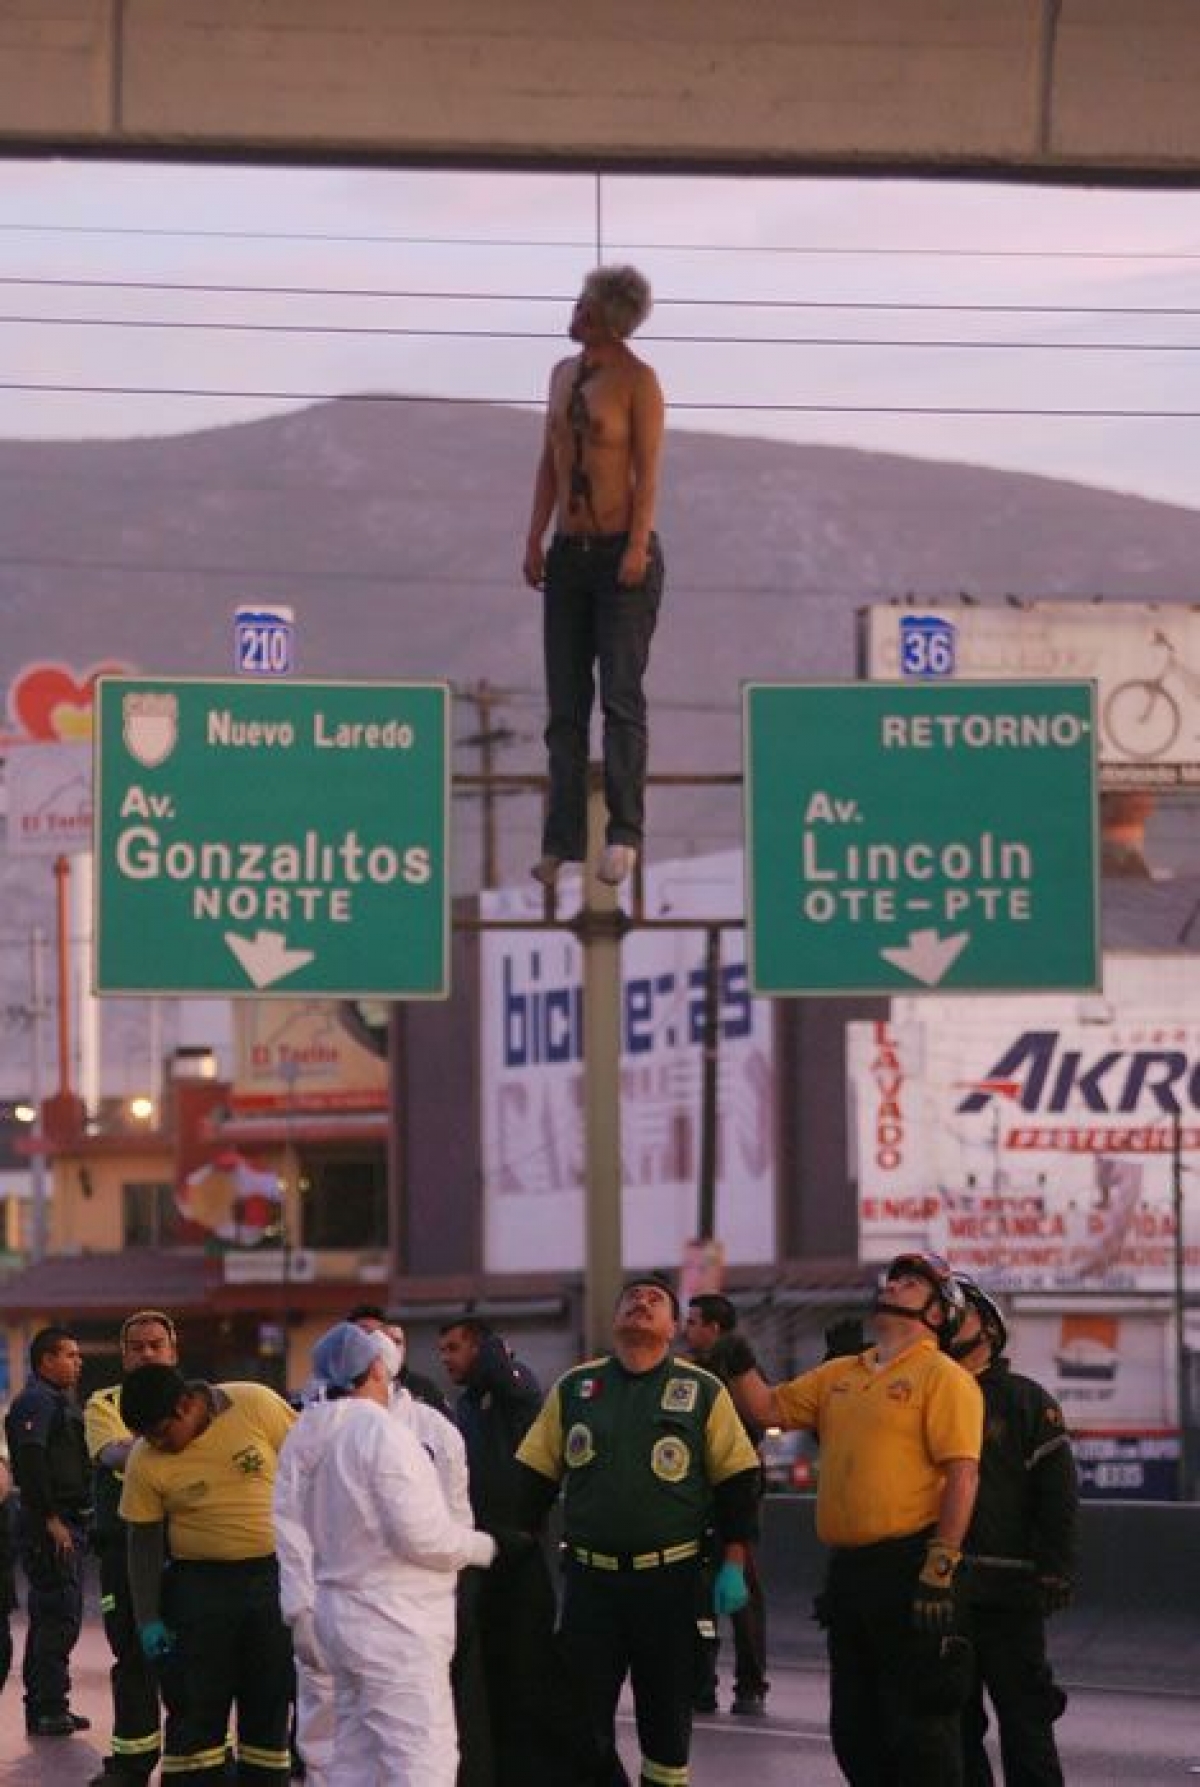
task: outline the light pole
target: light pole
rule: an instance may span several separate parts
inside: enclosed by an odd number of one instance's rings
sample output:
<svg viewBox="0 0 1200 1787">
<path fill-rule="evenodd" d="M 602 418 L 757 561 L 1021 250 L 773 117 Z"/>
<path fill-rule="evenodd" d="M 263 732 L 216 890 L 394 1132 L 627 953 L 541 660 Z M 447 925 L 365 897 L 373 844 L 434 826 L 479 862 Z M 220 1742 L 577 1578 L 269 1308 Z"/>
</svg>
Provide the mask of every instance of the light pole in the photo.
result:
<svg viewBox="0 0 1200 1787">
<path fill-rule="evenodd" d="M 1185 1326 L 1186 1284 L 1184 1173 L 1184 1138 L 1182 1109 L 1176 1100 L 1172 1114 L 1171 1145 L 1173 1240 L 1173 1303 L 1177 1412 L 1179 1436 L 1178 1499 L 1182 1502 L 1188 1499 L 1190 1492 L 1188 1426 L 1190 1413 L 1187 1374 L 1187 1352 Z"/>
</svg>

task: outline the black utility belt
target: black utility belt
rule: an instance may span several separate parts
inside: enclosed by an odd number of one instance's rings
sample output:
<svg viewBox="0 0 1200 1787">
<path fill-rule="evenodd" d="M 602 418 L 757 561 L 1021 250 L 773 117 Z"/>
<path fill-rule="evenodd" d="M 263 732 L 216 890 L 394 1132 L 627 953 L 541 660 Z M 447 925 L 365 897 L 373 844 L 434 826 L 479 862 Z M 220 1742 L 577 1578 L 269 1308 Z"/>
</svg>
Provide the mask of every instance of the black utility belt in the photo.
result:
<svg viewBox="0 0 1200 1787">
<path fill-rule="evenodd" d="M 701 1545 L 698 1539 L 663 1548 L 637 1553 L 608 1553 L 568 1542 L 566 1548 L 568 1555 L 576 1562 L 588 1568 L 611 1572 L 642 1571 L 695 1559 L 700 1555 Z"/>
</svg>

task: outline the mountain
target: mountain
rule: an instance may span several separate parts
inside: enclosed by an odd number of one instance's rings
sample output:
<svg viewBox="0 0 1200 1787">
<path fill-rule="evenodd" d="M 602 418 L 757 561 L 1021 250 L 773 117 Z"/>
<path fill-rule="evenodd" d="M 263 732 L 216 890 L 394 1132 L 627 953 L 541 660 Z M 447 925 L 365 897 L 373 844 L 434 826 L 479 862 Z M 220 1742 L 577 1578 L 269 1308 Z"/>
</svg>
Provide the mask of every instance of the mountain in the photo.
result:
<svg viewBox="0 0 1200 1787">
<path fill-rule="evenodd" d="M 539 600 L 520 583 L 519 567 L 541 424 L 535 415 L 501 408 L 363 398 L 324 404 L 281 417 L 178 437 L 80 443 L 0 441 L 0 680 L 6 689 L 22 664 L 54 657 L 79 670 L 104 659 L 171 675 L 232 674 L 232 612 L 239 603 L 286 602 L 296 611 L 301 675 L 332 678 L 449 678 L 461 689 L 484 678 L 504 692 L 491 724 L 514 735 L 497 745 L 497 764 L 519 771 L 542 766 Z M 855 611 L 868 602 L 954 595 L 1181 601 L 1196 598 L 1200 513 L 1043 478 L 866 452 L 673 431 L 668 439 L 660 520 L 669 573 L 651 672 L 652 767 L 663 772 L 737 770 L 739 759 L 738 691 L 741 680 L 851 678 L 856 670 Z M 741 835 L 738 790 L 651 791 L 651 833 L 660 855 L 718 847 Z M 0 873 L 10 944 L 0 952 L 0 1004 L 31 914 L 51 922 L 41 883 L 8 860 Z M 496 802 L 499 862 L 506 879 L 522 875 L 533 851 L 538 812 L 529 797 Z M 459 802 L 461 885 L 477 884 L 480 803 Z M 466 703 L 457 716 L 460 739 L 478 732 L 478 717 Z M 478 769 L 478 749 L 461 747 L 456 767 Z"/>
</svg>

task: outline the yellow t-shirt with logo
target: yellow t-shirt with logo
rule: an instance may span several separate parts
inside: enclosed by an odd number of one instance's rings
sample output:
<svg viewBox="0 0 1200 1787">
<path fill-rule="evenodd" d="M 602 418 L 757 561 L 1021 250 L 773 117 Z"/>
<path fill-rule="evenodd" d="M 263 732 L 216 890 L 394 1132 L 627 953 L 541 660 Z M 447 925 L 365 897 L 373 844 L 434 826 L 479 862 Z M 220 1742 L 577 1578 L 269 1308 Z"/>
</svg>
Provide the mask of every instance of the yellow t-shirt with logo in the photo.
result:
<svg viewBox="0 0 1200 1787">
<path fill-rule="evenodd" d="M 89 1398 L 84 1409 L 85 1438 L 90 1458 L 95 1464 L 100 1454 L 109 1444 L 126 1442 L 132 1437 L 120 1414 L 120 1397 L 122 1385 L 118 1384 L 94 1392 Z"/>
<path fill-rule="evenodd" d="M 129 1456 L 120 1506 L 121 1518 L 131 1522 L 167 1521 L 168 1546 L 172 1557 L 185 1560 L 231 1561 L 267 1556 L 275 1551 L 272 1499 L 278 1453 L 297 1416 L 276 1392 L 251 1382 L 219 1385 L 229 1404 L 214 1413 L 207 1427 L 179 1453 L 159 1452 L 141 1440 Z"/>
<path fill-rule="evenodd" d="M 942 1352 L 932 1338 L 920 1340 L 884 1365 L 873 1348 L 858 1357 L 836 1358 L 776 1389 L 783 1427 L 814 1429 L 821 1444 L 816 1516 L 818 1536 L 831 1547 L 854 1547 L 913 1534 L 937 1523 L 944 1482 L 944 1465 L 955 1459 L 978 1459 L 982 1443 L 983 1401 L 974 1378 Z"/>
</svg>

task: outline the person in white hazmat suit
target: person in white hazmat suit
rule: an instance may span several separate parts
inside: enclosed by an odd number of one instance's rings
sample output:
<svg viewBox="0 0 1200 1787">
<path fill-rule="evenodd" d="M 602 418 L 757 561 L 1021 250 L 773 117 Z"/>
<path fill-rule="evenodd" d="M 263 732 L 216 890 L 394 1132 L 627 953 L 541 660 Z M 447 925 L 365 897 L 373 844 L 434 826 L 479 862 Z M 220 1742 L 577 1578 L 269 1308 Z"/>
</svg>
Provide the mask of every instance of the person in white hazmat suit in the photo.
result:
<svg viewBox="0 0 1200 1787">
<path fill-rule="evenodd" d="M 462 1527 L 474 1526 L 465 1444 L 456 1425 L 435 1408 L 415 1398 L 400 1382 L 405 1356 L 404 1330 L 393 1327 L 363 1331 L 372 1335 L 387 1366 L 391 1382 L 388 1406 L 391 1416 L 415 1435 L 433 1464 L 451 1517 Z M 297 1652 L 296 1746 L 305 1764 L 305 1777 L 310 1787 L 328 1787 L 334 1750 L 335 1722 L 333 1679 L 327 1666 L 304 1660 Z M 279 1556 L 293 1555 L 295 1566 L 289 1575 L 297 1582 L 305 1581 L 311 1544 L 300 1513 L 300 1496 L 303 1474 L 298 1450 L 277 1474 L 274 1512 Z M 303 1390 L 304 1407 L 325 1399 L 329 1385 L 315 1376 Z M 285 1599 L 284 1617 L 292 1624 Z"/>
<path fill-rule="evenodd" d="M 343 1322 L 323 1336 L 312 1353 L 315 1375 L 327 1386 L 326 1398 L 307 1407 L 282 1450 L 275 1491 L 275 1518 L 283 1616 L 292 1629 L 300 1687 L 299 1745 L 311 1784 L 333 1787 L 454 1787 L 458 1753 L 449 1672 L 455 1629 L 455 1584 L 459 1568 L 493 1562 L 497 1541 L 452 1514 L 428 1453 L 404 1417 L 389 1416 L 390 1390 L 401 1359 L 391 1338 Z M 333 1742 L 327 1736 L 329 1703 L 333 1706 Z"/>
</svg>

